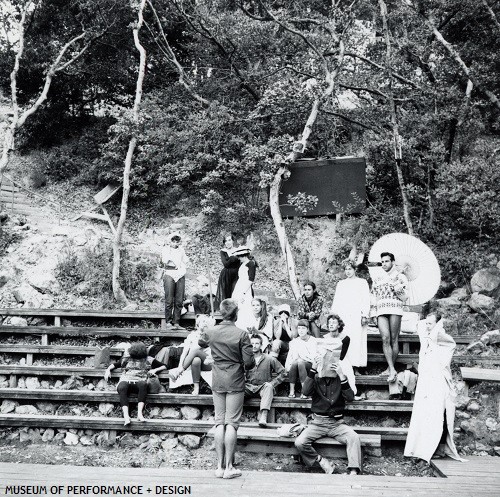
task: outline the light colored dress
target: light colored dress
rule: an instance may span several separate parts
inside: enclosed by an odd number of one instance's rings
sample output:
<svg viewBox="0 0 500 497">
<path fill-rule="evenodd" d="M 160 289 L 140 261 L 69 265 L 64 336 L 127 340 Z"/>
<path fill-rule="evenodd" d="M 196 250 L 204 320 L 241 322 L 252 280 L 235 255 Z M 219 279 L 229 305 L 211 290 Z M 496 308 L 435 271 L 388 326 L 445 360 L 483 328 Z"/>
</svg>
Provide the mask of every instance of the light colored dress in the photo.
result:
<svg viewBox="0 0 500 497">
<path fill-rule="evenodd" d="M 252 284 L 255 277 L 255 262 L 251 260 L 241 265 L 238 271 L 238 279 L 234 288 L 231 299 L 238 301 L 238 318 L 235 324 L 238 328 L 247 331 L 249 327 L 253 327 L 255 323 L 255 319 L 251 303 L 253 298 Z"/>
<path fill-rule="evenodd" d="M 352 278 L 347 278 L 338 282 L 331 308 L 331 312 L 339 315 L 345 325 L 343 333 L 350 337 L 350 345 L 347 353 L 347 357 L 352 367 L 365 367 L 367 364 L 367 325 L 361 325 L 361 317 L 369 318 L 370 308 L 370 293 L 367 281 L 361 278 L 354 277 Z"/>
<path fill-rule="evenodd" d="M 404 451 L 404 455 L 408 457 L 416 457 L 429 462 L 438 447 L 443 431 L 444 416 L 446 411 L 446 418 L 447 434 L 445 452 L 448 456 L 458 460 L 462 460 L 458 454 L 453 440 L 456 392 L 452 383 L 450 364 L 456 344 L 452 337 L 445 333 L 441 320 L 437 323 L 430 333 L 425 329 L 425 321 L 420 321 L 418 330 L 421 346 L 419 354 L 418 378 L 411 419 Z"/>
</svg>

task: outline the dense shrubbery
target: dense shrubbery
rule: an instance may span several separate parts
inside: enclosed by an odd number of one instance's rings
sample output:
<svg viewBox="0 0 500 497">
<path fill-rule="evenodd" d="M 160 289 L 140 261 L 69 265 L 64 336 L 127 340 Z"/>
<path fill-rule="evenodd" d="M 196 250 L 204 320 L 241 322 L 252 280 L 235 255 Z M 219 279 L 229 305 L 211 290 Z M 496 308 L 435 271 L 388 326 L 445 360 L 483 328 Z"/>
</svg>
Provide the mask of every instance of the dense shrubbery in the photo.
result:
<svg viewBox="0 0 500 497">
<path fill-rule="evenodd" d="M 61 256 L 56 267 L 56 275 L 63 287 L 72 291 L 76 285 L 82 284 L 82 293 L 91 296 L 112 295 L 112 273 L 113 257 L 111 244 L 107 243 L 95 249 L 86 248 L 82 253 L 78 254 L 69 246 Z M 120 281 L 121 286 L 126 293 L 133 297 L 141 295 L 147 284 L 151 282 L 156 274 L 157 264 L 150 261 L 137 261 L 128 256 L 127 251 L 123 251 L 121 260 Z"/>
</svg>

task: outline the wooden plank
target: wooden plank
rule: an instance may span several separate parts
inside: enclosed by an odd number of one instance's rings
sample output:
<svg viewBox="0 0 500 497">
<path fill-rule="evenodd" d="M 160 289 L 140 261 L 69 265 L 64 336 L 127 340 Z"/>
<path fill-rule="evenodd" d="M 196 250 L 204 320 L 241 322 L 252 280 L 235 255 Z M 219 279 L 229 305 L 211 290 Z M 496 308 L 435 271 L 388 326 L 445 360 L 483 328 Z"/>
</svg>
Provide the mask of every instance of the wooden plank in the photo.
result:
<svg viewBox="0 0 500 497">
<path fill-rule="evenodd" d="M 123 186 L 119 183 L 110 183 L 94 196 L 94 202 L 99 205 L 103 204 L 108 200 Z"/>
<path fill-rule="evenodd" d="M 462 379 L 466 380 L 479 381 L 493 381 L 497 382 L 500 381 L 500 369 L 490 369 L 478 368 L 460 367 Z"/>
</svg>

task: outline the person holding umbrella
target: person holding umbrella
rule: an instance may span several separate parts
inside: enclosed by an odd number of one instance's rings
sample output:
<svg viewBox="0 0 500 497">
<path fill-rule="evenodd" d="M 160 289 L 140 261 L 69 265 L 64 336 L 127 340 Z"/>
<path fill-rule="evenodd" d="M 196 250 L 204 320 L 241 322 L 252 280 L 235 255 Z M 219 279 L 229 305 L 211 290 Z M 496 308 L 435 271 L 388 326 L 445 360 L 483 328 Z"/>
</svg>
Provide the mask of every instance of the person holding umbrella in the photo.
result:
<svg viewBox="0 0 500 497">
<path fill-rule="evenodd" d="M 393 254 L 389 252 L 383 252 L 381 255 L 381 263 L 384 273 L 373 281 L 373 292 L 376 298 L 377 312 L 377 323 L 382 339 L 383 352 L 387 361 L 388 369 L 381 374 L 388 374 L 388 382 L 392 383 L 396 380 L 397 372 L 395 368 L 395 364 L 399 353 L 399 336 L 401 328 L 401 321 L 403 313 L 403 305 L 408 296 L 407 291 L 408 279 L 404 274 L 398 271 L 395 265 L 395 258 Z"/>
</svg>

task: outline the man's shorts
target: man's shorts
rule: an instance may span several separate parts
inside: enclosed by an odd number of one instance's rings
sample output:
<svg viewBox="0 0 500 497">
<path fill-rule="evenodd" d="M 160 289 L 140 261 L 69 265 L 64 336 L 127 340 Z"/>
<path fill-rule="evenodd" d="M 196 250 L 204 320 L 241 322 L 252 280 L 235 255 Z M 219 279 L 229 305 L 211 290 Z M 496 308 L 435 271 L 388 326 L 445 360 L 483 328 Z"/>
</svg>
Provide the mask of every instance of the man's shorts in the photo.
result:
<svg viewBox="0 0 500 497">
<path fill-rule="evenodd" d="M 232 425 L 236 430 L 239 426 L 240 419 L 243 412 L 244 392 L 217 392 L 213 391 L 213 399 L 215 411 L 215 425 Z"/>
</svg>

